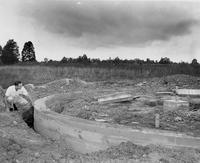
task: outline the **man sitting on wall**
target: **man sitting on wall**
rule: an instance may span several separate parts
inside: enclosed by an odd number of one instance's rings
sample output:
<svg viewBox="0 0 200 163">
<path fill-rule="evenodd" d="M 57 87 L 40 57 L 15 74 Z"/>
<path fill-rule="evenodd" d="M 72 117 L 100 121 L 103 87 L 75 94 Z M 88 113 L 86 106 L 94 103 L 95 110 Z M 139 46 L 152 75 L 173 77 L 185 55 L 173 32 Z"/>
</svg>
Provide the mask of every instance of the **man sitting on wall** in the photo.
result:
<svg viewBox="0 0 200 163">
<path fill-rule="evenodd" d="M 6 91 L 4 99 L 6 107 L 6 110 L 7 112 L 17 110 L 19 109 L 15 106 L 17 106 L 22 107 L 27 105 L 29 102 L 32 108 L 33 104 L 33 103 L 31 98 L 26 89 L 22 86 L 22 82 L 20 81 L 16 81 L 13 86 L 8 87 L 8 89 Z"/>
</svg>

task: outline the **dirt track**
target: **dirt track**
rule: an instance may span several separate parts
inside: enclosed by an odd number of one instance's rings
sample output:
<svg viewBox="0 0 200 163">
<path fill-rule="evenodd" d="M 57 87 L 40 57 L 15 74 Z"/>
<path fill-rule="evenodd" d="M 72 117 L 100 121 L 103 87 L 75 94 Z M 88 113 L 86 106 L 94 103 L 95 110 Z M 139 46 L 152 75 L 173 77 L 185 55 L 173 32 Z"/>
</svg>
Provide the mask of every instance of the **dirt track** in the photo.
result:
<svg viewBox="0 0 200 163">
<path fill-rule="evenodd" d="M 154 115 L 155 111 L 160 111 L 161 115 L 161 129 L 166 130 L 178 130 L 185 133 L 198 136 L 200 130 L 199 109 L 198 100 L 191 102 L 190 111 L 186 113 L 181 111 L 169 112 L 166 114 L 162 113 L 162 103 L 163 99 L 172 98 L 169 96 L 155 96 L 156 91 L 170 91 L 175 88 L 176 85 L 185 87 L 186 88 L 199 88 L 200 86 L 199 82 L 197 78 L 184 75 L 178 75 L 162 78 L 150 79 L 146 81 L 117 81 L 119 82 L 108 81 L 95 83 L 88 83 L 78 80 L 69 80 L 67 83 L 62 80 L 37 87 L 37 86 L 33 89 L 30 85 L 26 87 L 33 98 L 36 99 L 49 95 L 57 93 L 77 91 L 83 91 L 85 95 L 78 100 L 72 101 L 66 105 L 63 114 L 67 113 L 72 115 L 91 120 L 104 119 L 109 123 L 120 123 L 124 125 L 130 125 L 134 127 L 146 127 L 154 128 Z M 157 162 L 164 163 L 180 163 L 185 162 L 192 163 L 196 163 L 200 162 L 200 150 L 187 148 L 175 149 L 160 147 L 152 145 L 142 147 L 129 142 L 122 143 L 115 147 L 110 148 L 105 151 L 101 151 L 85 155 L 77 153 L 68 148 L 63 142 L 49 140 L 34 132 L 34 130 L 28 127 L 17 112 L 11 113 L 4 113 L 5 109 L 1 98 L 0 103 L 0 158 L 0 162 L 4 163 L 9 162 L 24 163 L 31 162 L 35 163 L 44 162 L 58 162 L 62 163 L 69 162 L 105 162 L 109 163 L 114 162 L 153 163 Z M 97 96 L 123 91 L 141 97 L 136 100 L 129 102 L 101 105 L 97 103 Z M 178 121 L 176 117 L 180 117 Z"/>
</svg>

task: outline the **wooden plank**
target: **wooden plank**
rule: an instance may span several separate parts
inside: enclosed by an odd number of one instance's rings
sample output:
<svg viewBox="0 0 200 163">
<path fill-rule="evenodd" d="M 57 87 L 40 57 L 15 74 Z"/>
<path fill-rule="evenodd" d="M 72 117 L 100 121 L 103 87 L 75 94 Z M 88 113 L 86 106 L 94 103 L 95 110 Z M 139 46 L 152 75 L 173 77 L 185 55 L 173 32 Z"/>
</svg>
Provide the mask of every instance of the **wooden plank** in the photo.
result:
<svg viewBox="0 0 200 163">
<path fill-rule="evenodd" d="M 123 93 L 116 93 L 114 94 L 113 94 L 102 96 L 98 98 L 98 102 L 101 104 L 110 103 L 118 102 L 129 101 L 133 100 L 133 96 L 129 94 Z"/>
<path fill-rule="evenodd" d="M 169 95 L 167 94 L 172 95 L 175 93 L 173 92 L 156 92 L 156 95 L 160 95 L 161 93 L 161 95 L 165 94 Z"/>
<path fill-rule="evenodd" d="M 180 95 L 200 95 L 200 89 L 177 89 L 177 94 Z"/>
</svg>

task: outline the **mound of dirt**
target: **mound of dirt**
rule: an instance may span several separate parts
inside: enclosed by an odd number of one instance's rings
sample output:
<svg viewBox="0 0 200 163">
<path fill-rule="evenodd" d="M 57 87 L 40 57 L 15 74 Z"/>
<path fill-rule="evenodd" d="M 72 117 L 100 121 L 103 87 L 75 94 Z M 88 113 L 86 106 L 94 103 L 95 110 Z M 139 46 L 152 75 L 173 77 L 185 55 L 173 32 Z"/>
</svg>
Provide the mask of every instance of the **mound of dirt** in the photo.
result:
<svg viewBox="0 0 200 163">
<path fill-rule="evenodd" d="M 177 75 L 173 75 L 160 78 L 154 78 L 150 81 L 156 85 L 167 85 L 172 88 L 176 88 L 174 87 L 177 86 L 180 88 L 193 89 L 200 89 L 200 77 L 196 77 L 188 75 L 178 74 Z"/>
</svg>

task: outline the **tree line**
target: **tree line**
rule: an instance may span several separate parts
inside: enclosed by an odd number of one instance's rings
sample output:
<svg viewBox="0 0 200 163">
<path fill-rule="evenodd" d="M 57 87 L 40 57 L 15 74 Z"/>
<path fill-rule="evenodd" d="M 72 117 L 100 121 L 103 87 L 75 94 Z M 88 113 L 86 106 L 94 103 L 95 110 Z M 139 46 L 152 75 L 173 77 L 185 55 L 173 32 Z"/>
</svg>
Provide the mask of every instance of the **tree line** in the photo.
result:
<svg viewBox="0 0 200 163">
<path fill-rule="evenodd" d="M 64 57 L 59 61 L 54 61 L 50 59 L 50 61 L 48 58 L 44 58 L 44 62 L 41 62 L 43 64 L 52 65 L 56 65 L 77 66 L 90 66 L 117 67 L 133 67 L 139 65 L 139 66 L 146 65 L 155 65 L 160 66 L 176 64 L 197 66 L 199 67 L 200 66 L 196 58 L 191 61 L 191 63 L 187 63 L 183 62 L 179 63 L 172 62 L 169 57 L 161 57 L 160 61 L 155 61 L 148 58 L 145 60 L 138 59 L 138 58 L 129 60 L 125 59 L 123 60 L 118 57 L 112 59 L 110 58 L 106 60 L 101 60 L 98 58 L 94 59 L 88 58 L 86 54 L 82 54 L 84 55 L 76 58 L 71 58 Z M 10 39 L 3 48 L 0 44 L 0 64 L 6 65 L 13 64 L 20 62 L 24 62 L 22 63 L 28 62 L 28 63 L 32 62 L 38 64 L 39 62 L 37 62 L 35 53 L 35 49 L 33 43 L 30 41 L 24 43 L 24 46 L 20 55 L 19 51 L 19 47 L 16 42 L 12 39 Z"/>
<path fill-rule="evenodd" d="M 131 59 L 129 60 L 125 59 L 123 60 L 118 57 L 112 59 L 112 58 L 107 59 L 109 60 L 100 60 L 99 58 L 95 59 L 88 58 L 86 54 L 83 54 L 83 56 L 79 56 L 78 58 L 69 58 L 63 57 L 61 61 L 58 62 L 64 64 L 68 65 L 72 64 L 89 65 L 105 65 L 120 66 L 118 67 L 125 65 L 123 66 L 140 65 L 159 65 L 163 66 L 173 64 L 187 64 L 195 66 L 199 65 L 199 64 L 197 60 L 198 59 L 194 59 L 190 62 L 192 63 L 182 62 L 179 63 L 173 62 L 169 59 L 171 58 L 165 57 L 161 57 L 161 58 L 158 62 L 157 60 L 155 61 L 148 58 L 145 60 L 140 59 L 136 58 L 137 59 Z M 49 60 L 46 57 L 46 63 L 54 63 L 57 61 Z"/>
<path fill-rule="evenodd" d="M 36 61 L 36 58 L 34 46 L 32 42 L 30 41 L 24 43 L 24 46 L 22 50 L 21 54 L 20 56 L 19 47 L 16 42 L 12 39 L 10 39 L 10 41 L 9 39 L 4 47 L 3 48 L 0 44 L 0 63 L 3 64 L 8 65 L 17 63 L 21 61 L 22 62 L 31 62 Z"/>
</svg>

